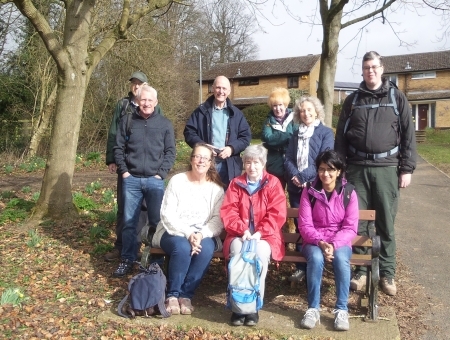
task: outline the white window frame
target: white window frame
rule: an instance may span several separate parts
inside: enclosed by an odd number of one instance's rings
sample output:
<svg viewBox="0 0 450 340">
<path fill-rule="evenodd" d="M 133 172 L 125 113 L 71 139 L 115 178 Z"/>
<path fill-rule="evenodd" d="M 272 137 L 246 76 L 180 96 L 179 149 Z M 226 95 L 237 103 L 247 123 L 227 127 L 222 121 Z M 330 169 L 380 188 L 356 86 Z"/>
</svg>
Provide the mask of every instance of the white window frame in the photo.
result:
<svg viewBox="0 0 450 340">
<path fill-rule="evenodd" d="M 397 87 L 398 85 L 398 75 L 396 74 L 389 74 L 391 75 L 386 75 L 386 77 L 387 77 L 389 81 L 393 82 Z"/>
<path fill-rule="evenodd" d="M 430 71 L 428 72 L 413 73 L 411 76 L 411 79 L 423 79 L 436 78 L 436 71 Z"/>
</svg>

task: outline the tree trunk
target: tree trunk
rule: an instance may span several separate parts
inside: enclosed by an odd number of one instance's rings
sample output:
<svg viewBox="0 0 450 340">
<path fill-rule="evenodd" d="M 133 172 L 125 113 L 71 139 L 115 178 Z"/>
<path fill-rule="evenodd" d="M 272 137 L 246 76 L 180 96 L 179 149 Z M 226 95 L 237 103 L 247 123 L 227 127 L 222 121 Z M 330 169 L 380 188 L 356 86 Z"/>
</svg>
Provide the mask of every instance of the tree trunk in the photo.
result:
<svg viewBox="0 0 450 340">
<path fill-rule="evenodd" d="M 36 8 L 31 0 L 13 0 L 18 9 L 32 23 L 55 62 L 58 70 L 57 81 L 58 87 L 56 97 L 56 105 L 48 157 L 39 199 L 37 203 L 30 224 L 44 217 L 57 219 L 68 218 L 77 214 L 77 210 L 72 201 L 72 182 L 84 100 L 90 77 L 94 69 L 119 38 L 126 38 L 128 28 L 153 11 L 167 6 L 173 0 L 153 0 L 130 14 L 131 1 L 124 0 L 122 13 L 116 24 L 104 36 L 95 49 L 89 48 L 91 22 L 96 0 L 78 0 L 64 1 L 65 7 L 65 19 L 62 44 L 43 15 Z"/>
<path fill-rule="evenodd" d="M 39 199 L 36 204 L 33 216 L 34 220 L 44 217 L 49 217 L 54 219 L 69 218 L 78 214 L 77 210 L 72 200 L 72 182 L 84 100 L 91 72 L 88 72 L 88 57 L 89 27 L 91 20 L 91 14 L 95 2 L 88 0 L 84 2 L 74 1 L 68 3 L 62 46 L 52 46 L 53 41 L 43 39 L 46 46 L 50 49 L 58 67 L 56 104 L 48 157 Z"/>
<path fill-rule="evenodd" d="M 320 64 L 319 83 L 317 94 L 324 106 L 325 116 L 325 125 L 331 127 L 332 125 L 332 116 L 334 96 L 334 83 L 337 65 L 337 56 L 339 45 L 338 39 L 341 28 L 341 22 L 343 10 L 342 9 L 333 11 L 333 4 L 340 1 L 333 1 L 329 10 L 327 5 L 327 1 L 321 1 L 321 7 L 320 11 L 322 22 L 323 34 L 322 51 Z"/>
<path fill-rule="evenodd" d="M 84 98 L 86 90 L 86 78 L 81 76 L 76 76 L 72 79 L 65 80 L 61 75 L 58 75 L 59 90 L 58 92 L 49 152 L 40 195 L 34 214 L 39 219 L 46 216 L 56 219 L 64 218 L 76 214 L 77 210 L 72 201 L 72 180 L 74 171 L 76 151 L 77 147 L 82 111 Z"/>
<path fill-rule="evenodd" d="M 39 116 L 39 120 L 33 133 L 28 150 L 27 154 L 30 158 L 36 155 L 36 154 L 42 139 L 49 125 L 52 115 L 54 111 L 54 106 L 56 98 L 57 90 L 57 85 L 55 85 L 50 95 L 47 99 L 43 108 Z"/>
</svg>

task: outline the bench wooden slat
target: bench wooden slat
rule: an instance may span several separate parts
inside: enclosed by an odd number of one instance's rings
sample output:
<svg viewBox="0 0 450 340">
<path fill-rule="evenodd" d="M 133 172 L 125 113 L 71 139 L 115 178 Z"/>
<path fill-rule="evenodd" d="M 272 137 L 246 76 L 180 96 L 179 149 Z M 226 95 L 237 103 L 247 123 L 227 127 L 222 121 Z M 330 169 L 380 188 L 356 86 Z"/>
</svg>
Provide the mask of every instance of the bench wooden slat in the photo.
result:
<svg viewBox="0 0 450 340">
<path fill-rule="evenodd" d="M 361 220 L 374 221 L 376 216 L 375 215 L 375 210 L 359 210 L 359 219 Z M 287 208 L 287 218 L 298 218 L 298 208 Z"/>
<path fill-rule="evenodd" d="M 352 245 L 355 246 L 359 246 L 372 247 L 372 241 L 369 237 L 365 236 L 361 236 L 357 235 L 352 241 Z M 299 241 L 300 237 L 300 233 L 283 233 L 283 235 L 285 243 L 302 243 L 301 240 Z"/>
<path fill-rule="evenodd" d="M 350 262 L 351 265 L 355 265 L 370 266 L 371 264 L 371 256 L 369 253 L 368 255 L 352 254 L 352 256 Z M 295 251 L 286 251 L 285 255 L 282 260 L 282 262 L 306 262 L 306 260 L 299 252 Z"/>
</svg>

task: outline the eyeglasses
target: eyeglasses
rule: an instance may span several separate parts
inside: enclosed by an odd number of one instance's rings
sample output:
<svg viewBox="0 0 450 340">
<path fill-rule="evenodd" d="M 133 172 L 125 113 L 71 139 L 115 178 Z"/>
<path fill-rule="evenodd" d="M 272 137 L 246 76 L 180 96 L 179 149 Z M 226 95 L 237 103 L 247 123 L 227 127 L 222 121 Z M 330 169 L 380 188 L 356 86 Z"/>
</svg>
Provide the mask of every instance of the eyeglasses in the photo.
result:
<svg viewBox="0 0 450 340">
<path fill-rule="evenodd" d="M 328 172 L 329 174 L 333 174 L 338 170 L 334 168 L 325 168 L 319 167 L 318 172 L 324 174 L 322 173 Z"/>
<path fill-rule="evenodd" d="M 191 157 L 198 161 L 201 160 L 201 161 L 210 162 L 211 160 L 211 159 L 205 156 L 197 155 L 192 155 Z"/>
<path fill-rule="evenodd" d="M 376 71 L 379 68 L 383 66 L 379 65 L 374 65 L 372 66 L 364 66 L 363 69 L 365 71 L 370 71 L 372 68 L 372 71 Z"/>
</svg>

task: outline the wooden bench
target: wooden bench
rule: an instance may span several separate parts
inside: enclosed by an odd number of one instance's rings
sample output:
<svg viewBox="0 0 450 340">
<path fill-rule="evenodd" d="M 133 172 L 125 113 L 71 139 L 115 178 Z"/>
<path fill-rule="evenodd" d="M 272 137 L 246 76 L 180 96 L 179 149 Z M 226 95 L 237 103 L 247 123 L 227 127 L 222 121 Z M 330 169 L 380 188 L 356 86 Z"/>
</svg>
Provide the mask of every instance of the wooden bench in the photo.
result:
<svg viewBox="0 0 450 340">
<path fill-rule="evenodd" d="M 364 220 L 368 222 L 369 236 L 357 236 L 353 239 L 352 244 L 354 246 L 366 247 L 370 248 L 369 254 L 363 255 L 353 253 L 350 261 L 351 265 L 365 266 L 367 269 L 367 281 L 364 296 L 361 300 L 361 306 L 368 308 L 370 321 L 377 321 L 378 317 L 378 307 L 377 303 L 379 274 L 379 254 L 381 245 L 379 236 L 375 233 L 375 210 L 359 210 L 359 217 L 360 221 Z M 148 264 L 152 254 L 166 255 L 161 248 L 153 248 L 147 245 L 142 254 L 141 263 L 144 267 Z M 286 253 L 281 262 L 306 262 L 306 260 L 300 252 L 296 250 L 286 250 Z M 289 244 L 301 244 L 302 240 L 299 233 L 285 233 L 284 231 L 283 235 L 286 246 Z M 298 218 L 298 208 L 287 208 L 287 218 Z M 223 252 L 219 251 L 214 253 L 213 257 L 220 258 L 224 258 Z M 147 240 L 148 230 L 143 229 L 142 236 L 142 240 Z M 227 233 L 223 232 L 220 238 L 224 239 Z"/>
</svg>

